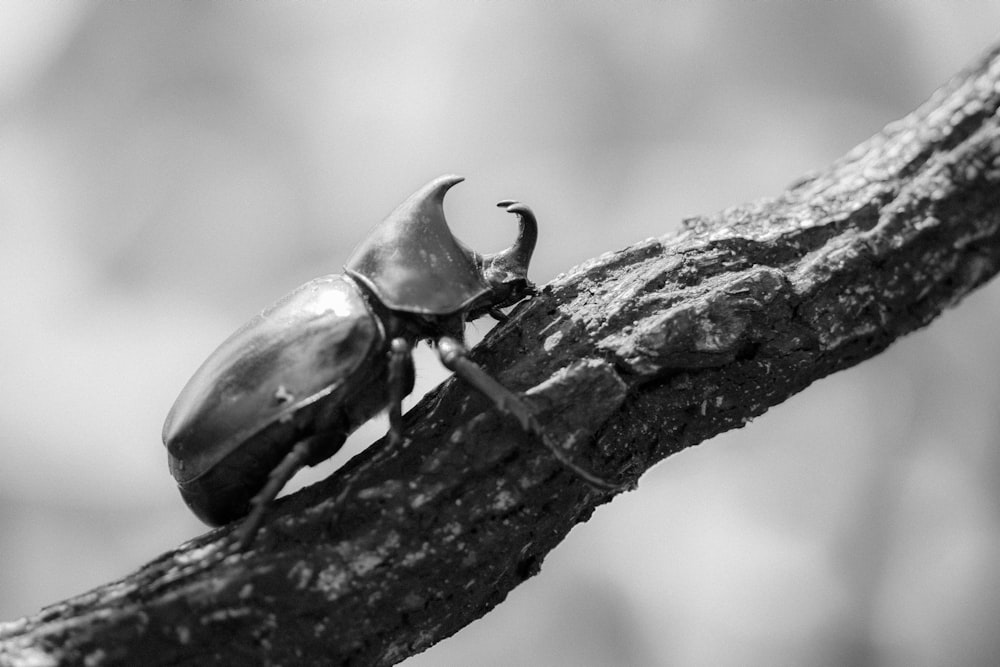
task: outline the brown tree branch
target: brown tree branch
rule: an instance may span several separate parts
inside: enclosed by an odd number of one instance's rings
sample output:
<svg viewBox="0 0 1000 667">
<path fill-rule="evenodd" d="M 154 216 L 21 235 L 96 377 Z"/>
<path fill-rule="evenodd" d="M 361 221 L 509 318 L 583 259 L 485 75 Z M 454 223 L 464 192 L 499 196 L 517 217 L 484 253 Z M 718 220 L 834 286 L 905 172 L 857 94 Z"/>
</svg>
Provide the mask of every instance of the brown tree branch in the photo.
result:
<svg viewBox="0 0 1000 667">
<path fill-rule="evenodd" d="M 597 258 L 554 280 L 479 345 L 474 357 L 505 384 L 528 394 L 550 436 L 563 444 L 566 455 L 607 477 L 629 484 L 662 458 L 748 421 L 824 376 L 875 355 L 897 338 L 922 326 L 995 274 L 1000 266 L 1000 57 L 999 46 L 912 114 L 891 125 L 822 172 L 803 179 L 780 196 L 687 221 L 685 231 Z M 58 604 L 0 629 L 0 665 L 139 664 L 391 664 L 422 650 L 483 615 L 538 569 L 545 556 L 570 530 L 615 494 L 596 491 L 557 463 L 546 450 L 459 383 L 449 380 L 406 416 L 406 444 L 390 451 L 381 440 L 328 479 L 280 502 L 251 551 L 223 558 L 217 548 L 229 529 L 216 530 L 164 555 L 120 581 Z"/>
</svg>

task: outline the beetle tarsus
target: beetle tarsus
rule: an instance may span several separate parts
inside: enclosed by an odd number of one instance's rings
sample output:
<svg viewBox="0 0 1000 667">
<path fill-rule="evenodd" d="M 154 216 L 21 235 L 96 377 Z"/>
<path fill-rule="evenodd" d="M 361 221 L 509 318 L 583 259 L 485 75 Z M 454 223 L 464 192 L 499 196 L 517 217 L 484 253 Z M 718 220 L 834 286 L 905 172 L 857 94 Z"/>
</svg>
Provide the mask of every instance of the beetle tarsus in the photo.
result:
<svg viewBox="0 0 1000 667">
<path fill-rule="evenodd" d="M 596 489 L 606 491 L 617 491 L 622 489 L 621 485 L 615 484 L 604 479 L 598 476 L 575 463 L 567 457 L 564 451 L 556 444 L 550 441 L 549 437 L 544 433 L 539 433 L 538 435 L 552 455 L 565 467 L 569 469 L 588 484 Z"/>
</svg>

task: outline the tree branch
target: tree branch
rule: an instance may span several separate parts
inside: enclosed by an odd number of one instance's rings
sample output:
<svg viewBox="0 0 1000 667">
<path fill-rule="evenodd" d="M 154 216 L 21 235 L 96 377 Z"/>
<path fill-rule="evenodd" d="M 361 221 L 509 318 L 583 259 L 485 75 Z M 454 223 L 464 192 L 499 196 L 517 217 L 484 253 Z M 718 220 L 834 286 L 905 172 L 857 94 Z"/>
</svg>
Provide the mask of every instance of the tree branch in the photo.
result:
<svg viewBox="0 0 1000 667">
<path fill-rule="evenodd" d="M 656 461 L 728 429 L 737 428 L 820 378 L 875 355 L 897 338 L 924 325 L 997 272 L 1000 253 L 1000 55 L 1000 46 L 918 108 L 824 170 L 803 179 L 779 196 L 685 222 L 685 231 L 597 258 L 557 278 L 491 333 L 474 357 L 507 386 L 526 392 L 549 436 L 562 443 L 567 456 L 603 476 L 630 486 Z M 544 556 L 613 494 L 597 491 L 566 470 L 541 446 L 462 385 L 451 379 L 406 415 L 407 440 L 392 451 L 381 440 L 325 481 L 279 502 L 251 551 L 226 557 L 217 549 L 230 528 L 214 531 L 165 554 L 124 579 L 0 628 L 0 665 L 139 664 L 391 664 L 422 650 L 486 613 L 520 583 L 537 572 Z"/>
</svg>

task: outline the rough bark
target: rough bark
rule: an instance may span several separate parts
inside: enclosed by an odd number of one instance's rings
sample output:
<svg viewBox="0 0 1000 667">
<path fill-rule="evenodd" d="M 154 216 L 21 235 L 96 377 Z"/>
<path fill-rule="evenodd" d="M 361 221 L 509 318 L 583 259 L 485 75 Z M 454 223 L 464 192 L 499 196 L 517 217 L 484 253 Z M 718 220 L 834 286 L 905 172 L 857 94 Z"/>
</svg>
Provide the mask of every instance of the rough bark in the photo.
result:
<svg viewBox="0 0 1000 667">
<path fill-rule="evenodd" d="M 997 272 L 1000 255 L 1000 46 L 935 94 L 928 102 L 817 174 L 809 175 L 778 196 L 687 221 L 683 231 L 597 258 L 553 280 L 478 346 L 474 357 L 503 383 L 529 396 L 547 431 L 571 458 L 628 489 L 654 462 L 726 430 L 738 427 L 822 377 L 876 355 L 898 337 L 923 326 Z M 0 628 L 0 665 L 195 664 L 392 664 L 439 641 L 486 613 L 520 583 L 537 572 L 545 555 L 577 524 L 617 493 L 594 490 L 555 461 L 549 453 L 458 382 L 449 380 L 406 416 L 407 442 L 395 450 L 378 442 L 329 479 L 279 503 L 252 549 L 237 555 L 220 555 L 228 529 L 217 530 L 179 547 L 123 579 Z"/>
</svg>

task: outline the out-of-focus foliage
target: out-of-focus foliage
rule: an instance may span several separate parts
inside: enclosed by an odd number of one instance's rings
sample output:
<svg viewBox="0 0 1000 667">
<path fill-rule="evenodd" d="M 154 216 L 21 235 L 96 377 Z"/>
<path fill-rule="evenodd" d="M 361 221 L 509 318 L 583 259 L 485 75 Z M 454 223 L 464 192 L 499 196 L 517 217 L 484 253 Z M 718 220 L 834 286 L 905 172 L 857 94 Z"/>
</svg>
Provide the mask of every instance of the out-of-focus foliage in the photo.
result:
<svg viewBox="0 0 1000 667">
<path fill-rule="evenodd" d="M 824 165 L 914 106 L 993 40 L 1000 10 L 988 2 L 380 3 L 79 3 L 12 0 L 0 6 L 0 615 L 9 619 L 116 577 L 202 530 L 175 494 L 158 436 L 162 419 L 183 382 L 218 342 L 254 312 L 302 281 L 338 268 L 363 233 L 416 187 L 440 173 L 457 172 L 469 178 L 449 196 L 448 214 L 456 233 L 477 250 L 494 251 L 512 239 L 511 221 L 491 203 L 512 196 L 533 205 L 543 227 L 532 275 L 541 283 L 583 259 L 676 228 L 681 218 L 778 192 L 798 175 Z M 873 361 L 816 385 L 747 428 L 670 460 L 572 534 L 532 580 L 489 616 L 409 663 L 416 665 L 554 665 L 995 664 L 1000 661 L 1000 417 L 999 291 L 995 285 Z M 427 353 L 417 358 L 424 390 L 444 376 Z M 353 440 L 355 449 L 378 436 L 385 423 L 375 423 Z"/>
</svg>

